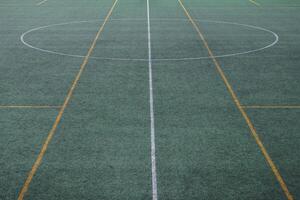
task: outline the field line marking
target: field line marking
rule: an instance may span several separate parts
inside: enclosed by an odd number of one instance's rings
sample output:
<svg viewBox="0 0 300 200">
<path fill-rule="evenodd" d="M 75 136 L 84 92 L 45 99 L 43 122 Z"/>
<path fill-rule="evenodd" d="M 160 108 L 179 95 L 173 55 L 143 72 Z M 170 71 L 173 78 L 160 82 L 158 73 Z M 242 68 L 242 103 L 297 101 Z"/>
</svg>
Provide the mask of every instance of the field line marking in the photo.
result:
<svg viewBox="0 0 300 200">
<path fill-rule="evenodd" d="M 43 4 L 49 0 L 44 0 L 40 2 L 35 5 L 39 6 Z"/>
<path fill-rule="evenodd" d="M 251 49 L 241 52 L 219 55 L 215 55 L 215 58 L 222 58 L 234 56 L 239 56 L 252 53 L 261 51 L 272 47 L 277 44 L 279 40 L 279 36 L 274 32 L 265 28 L 260 27 L 251 25 L 243 24 L 232 22 L 222 21 L 206 20 L 202 20 L 194 19 L 195 21 L 212 23 L 225 24 L 250 28 L 258 30 L 272 34 L 274 38 L 273 42 L 269 43 L 270 44 L 255 49 Z M 88 23 L 100 20 L 89 20 L 87 21 L 75 21 L 55 24 L 37 27 L 29 30 L 23 33 L 20 37 L 21 42 L 26 46 L 35 50 L 40 51 L 46 53 L 77 58 L 84 58 L 84 56 L 76 54 L 70 54 L 62 52 L 53 51 L 46 49 L 40 48 L 29 43 L 25 39 L 27 35 L 40 30 L 46 29 L 50 27 L 58 26 L 62 26 L 70 24 Z M 204 57 L 194 57 L 172 58 L 152 58 L 152 61 L 176 61 L 193 60 L 206 59 L 210 59 L 210 56 Z M 144 61 L 148 62 L 148 58 L 133 58 L 101 57 L 97 57 L 91 56 L 90 59 L 116 60 L 123 61 Z M 188 21 L 188 19 L 172 18 L 151 18 L 151 21 L 164 20 Z M 134 19 L 130 18 L 119 19 L 117 18 L 115 19 L 111 19 L 111 21 L 138 20 L 143 20 L 147 21 L 147 19 L 137 18 Z"/>
<path fill-rule="evenodd" d="M 148 58 L 149 88 L 149 98 L 150 114 L 150 118 L 151 138 L 151 162 L 152 182 L 152 200 L 156 200 L 158 199 L 157 188 L 157 183 L 156 162 L 156 152 L 155 135 L 154 106 L 153 90 L 152 65 L 152 59 L 151 38 L 151 32 L 150 15 L 150 11 L 149 0 L 147 0 L 147 21 L 148 41 Z"/>
<path fill-rule="evenodd" d="M 87 54 L 84 59 L 76 76 L 69 90 L 62 106 L 50 131 L 42 147 L 38 156 L 29 173 L 28 174 L 26 181 L 25 181 L 21 190 L 18 197 L 18 200 L 23 200 L 24 196 L 28 190 L 30 184 L 37 170 L 40 165 L 48 147 L 55 133 L 59 123 L 60 123 L 61 119 L 66 108 L 69 103 L 75 89 L 85 68 L 92 53 L 96 45 L 97 41 L 101 34 L 103 30 L 105 25 L 110 17 L 116 4 L 117 4 L 118 0 L 115 0 L 106 17 L 103 23 L 99 29 L 89 49 Z"/>
<path fill-rule="evenodd" d="M 243 105 L 242 107 L 246 109 L 300 109 L 300 105 Z"/>
<path fill-rule="evenodd" d="M 260 149 L 271 169 L 279 183 L 286 196 L 288 200 L 293 200 L 293 196 L 292 195 L 289 191 L 287 186 L 280 173 L 275 164 L 272 160 L 262 142 L 253 124 L 242 106 L 239 100 L 227 78 L 221 67 L 219 63 L 214 56 L 206 40 L 199 27 L 195 22 L 183 4 L 181 0 L 178 0 L 178 1 L 186 15 L 197 32 L 199 36 L 203 42 L 218 72 L 221 77 L 235 104 L 245 120 L 251 132 L 251 133 Z"/>
<path fill-rule="evenodd" d="M 15 109 L 13 108 L 20 109 L 44 109 L 61 108 L 61 106 L 44 105 L 43 105 L 0 105 L 0 109 L 8 109 L 10 108 Z"/>
<path fill-rule="evenodd" d="M 260 6 L 260 4 L 254 0 L 249 0 L 249 2 L 252 2 L 250 3 L 257 5 L 255 6 Z"/>
</svg>

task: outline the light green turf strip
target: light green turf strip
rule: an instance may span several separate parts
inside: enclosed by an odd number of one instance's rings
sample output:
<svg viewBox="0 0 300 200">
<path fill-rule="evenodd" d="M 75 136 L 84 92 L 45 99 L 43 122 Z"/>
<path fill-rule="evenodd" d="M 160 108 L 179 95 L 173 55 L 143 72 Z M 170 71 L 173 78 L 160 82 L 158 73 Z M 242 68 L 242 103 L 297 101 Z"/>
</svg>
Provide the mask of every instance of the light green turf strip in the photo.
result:
<svg viewBox="0 0 300 200">
<path fill-rule="evenodd" d="M 240 13 L 239 22 L 250 24 L 270 29 L 279 34 L 279 42 L 271 48 L 256 53 L 235 57 L 219 59 L 222 66 L 224 66 L 224 70 L 238 95 L 243 105 L 294 105 L 300 103 L 299 72 L 299 56 L 295 53 L 299 51 L 299 36 L 300 31 L 299 27 L 295 25 L 300 18 L 299 11 L 295 1 L 285 2 L 287 1 L 263 1 L 263 10 L 251 11 L 254 15 L 249 15 L 250 12 Z M 299 170 L 295 169 L 295 165 L 300 164 L 296 158 L 300 153 L 289 148 L 300 145 L 299 140 L 294 136 L 293 131 L 298 129 L 298 125 L 296 121 L 290 120 L 297 117 L 297 111 L 275 110 L 267 111 L 259 110 L 247 111 L 254 122 L 254 126 L 257 126 L 259 135 L 262 135 L 263 141 L 267 149 L 280 171 L 296 200 L 299 195 L 298 188 L 299 177 L 294 174 L 299 174 Z M 228 52 L 228 44 L 231 44 L 231 49 L 239 49 L 242 43 L 245 49 L 250 47 L 253 48 L 258 45 L 262 45 L 268 41 L 267 35 L 256 35 L 250 32 L 246 34 L 245 30 L 235 31 L 235 38 L 226 40 L 227 45 L 224 44 L 224 32 L 217 32 L 205 24 L 201 23 L 202 28 L 212 49 L 218 51 L 223 48 Z M 216 13 L 219 17 L 224 19 L 232 17 L 233 13 L 222 13 L 218 9 L 206 14 L 211 17 Z M 199 18 L 204 9 L 193 9 L 193 16 Z M 195 7 L 195 4 L 189 0 L 189 7 Z M 282 138 L 278 135 L 282 134 Z M 288 138 L 284 137 L 288 134 Z M 280 156 L 282 154 L 286 157 Z"/>
<path fill-rule="evenodd" d="M 57 22 L 63 19 L 61 14 L 63 10 L 56 9 L 56 12 L 51 12 L 46 21 L 46 16 L 40 13 L 41 10 L 36 8 L 33 1 L 7 1 L 0 4 L 0 24 L 1 28 L 0 33 L 2 37 L 0 39 L 0 55 L 1 53 L 0 66 L 1 73 L 0 75 L 1 105 L 59 105 L 62 101 L 72 79 L 74 75 L 74 69 L 78 67 L 80 61 L 72 59 L 67 59 L 57 56 L 52 56 L 35 51 L 24 46 L 20 41 L 21 34 L 29 29 L 34 27 Z M 20 189 L 37 155 L 42 143 L 54 120 L 57 110 L 40 110 L 2 109 L 0 112 L 0 125 L 1 129 L 0 134 L 1 141 L 0 172 L 1 180 L 0 199 L 16 199 Z M 38 41 L 38 45 L 43 45 L 43 41 Z M 49 19 L 53 19 L 52 23 Z M 85 44 L 81 43 L 82 47 Z"/>
<path fill-rule="evenodd" d="M 154 70 L 156 77 L 156 95 L 157 144 L 159 196 L 164 199 L 280 199 L 284 198 L 274 176 L 265 162 L 245 123 L 236 109 L 211 65 L 206 62 L 194 62 L 183 62 L 179 67 L 174 67 L 175 63 L 169 64 L 162 63 L 156 64 Z"/>
<path fill-rule="evenodd" d="M 151 169 L 150 146 L 149 110 L 148 99 L 148 69 L 145 62 L 104 61 L 91 59 L 84 72 L 60 126 L 45 156 L 44 161 L 32 183 L 27 199 L 55 199 L 59 198 L 68 199 L 151 199 Z M 147 44 L 146 36 L 146 23 L 133 23 L 108 21 L 104 30 L 99 40 L 92 56 L 119 56 L 123 54 L 122 50 L 126 49 L 132 57 L 136 53 L 145 56 Z M 114 18 L 114 13 L 123 13 L 127 15 L 127 4 L 120 2 L 115 9 L 112 18 Z M 137 6 L 129 12 L 133 15 L 136 10 L 138 18 L 141 9 L 146 9 L 145 4 L 135 1 L 131 1 Z M 136 48 L 138 44 L 140 49 Z M 124 30 L 127 25 L 128 29 Z"/>
<path fill-rule="evenodd" d="M 151 199 L 151 182 L 150 145 L 147 96 L 147 69 L 135 62 L 101 62 L 91 61 L 79 84 L 78 88 L 72 101 L 64 116 L 63 120 L 57 133 L 45 156 L 45 160 L 32 183 L 28 199 L 54 199 L 58 197 L 66 199 Z"/>
<path fill-rule="evenodd" d="M 158 176 L 159 196 L 163 199 L 284 199 L 284 196 L 272 172 L 269 168 L 255 142 L 251 136 L 244 120 L 234 104 L 221 79 L 217 73 L 211 60 L 202 60 L 189 62 L 171 62 L 167 63 L 159 62 L 154 64 L 155 96 L 157 139 Z M 172 15 L 168 9 L 164 13 L 163 5 L 167 4 L 169 8 L 179 6 L 169 1 L 164 1 L 159 5 L 152 5 L 152 10 L 161 10 L 160 14 L 154 13 L 153 17 L 157 15 Z M 218 28 L 211 25 L 212 30 L 222 31 L 222 27 Z M 153 42 L 160 39 L 153 34 Z M 187 32 L 194 29 L 191 24 Z M 200 39 L 195 45 L 202 45 Z M 195 31 L 194 38 L 198 37 Z M 178 15 L 175 10 L 174 15 Z"/>
<path fill-rule="evenodd" d="M 0 68 L 2 73 L 0 75 L 0 86 L 1 94 L 0 105 L 6 105 L 10 104 L 17 105 L 29 105 L 36 104 L 43 105 L 47 104 L 52 105 L 60 105 L 78 68 L 81 63 L 81 59 L 72 58 L 47 54 L 27 47 L 21 43 L 20 38 L 21 34 L 30 29 L 46 25 L 78 20 L 103 18 L 107 9 L 106 8 L 111 2 L 96 3 L 92 4 L 99 9 L 91 8 L 90 4 L 78 2 L 76 7 L 74 1 L 72 7 L 54 7 L 51 1 L 51 7 L 46 6 L 39 8 L 34 5 L 21 3 L 13 2 L 2 3 L 0 9 L 1 26 L 0 33 L 2 37 L 0 39 L 0 52 L 2 59 L 0 59 Z M 68 53 L 85 54 L 98 27 L 97 24 L 82 24 L 81 30 L 77 25 L 52 27 L 31 33 L 25 36 L 26 41 L 35 46 L 46 49 Z M 82 17 L 75 19 L 75 14 Z M 90 5 L 86 7 L 83 5 Z M 5 5 L 11 5 L 6 7 Z"/>
<path fill-rule="evenodd" d="M 299 50 L 299 38 L 300 28 L 294 24 L 300 20 L 299 11 L 283 9 L 279 12 L 268 9 L 257 16 L 250 16 L 240 17 L 239 21 L 243 23 L 250 24 L 270 29 L 279 34 L 279 42 L 271 48 L 259 52 L 236 57 L 220 59 L 224 66 L 226 66 L 225 70 L 230 77 L 234 87 L 241 99 L 243 104 L 250 105 L 254 104 L 263 105 L 291 105 L 300 103 L 300 90 L 299 86 L 300 82 L 298 78 L 299 70 L 299 58 L 297 53 Z M 263 33 L 256 35 L 250 30 L 246 33 L 247 29 L 240 29 L 235 32 L 235 37 L 231 36 L 224 42 L 224 34 L 220 32 L 218 33 L 212 29 L 206 29 L 207 25 L 201 23 L 207 36 L 209 43 L 216 52 L 220 52 L 222 48 L 227 52 L 234 49 L 239 50 L 244 49 L 255 48 L 269 43 L 272 39 L 272 35 Z M 195 9 L 193 13 L 197 18 L 201 12 L 199 9 L 198 13 Z M 217 39 L 218 37 L 223 39 Z"/>
</svg>

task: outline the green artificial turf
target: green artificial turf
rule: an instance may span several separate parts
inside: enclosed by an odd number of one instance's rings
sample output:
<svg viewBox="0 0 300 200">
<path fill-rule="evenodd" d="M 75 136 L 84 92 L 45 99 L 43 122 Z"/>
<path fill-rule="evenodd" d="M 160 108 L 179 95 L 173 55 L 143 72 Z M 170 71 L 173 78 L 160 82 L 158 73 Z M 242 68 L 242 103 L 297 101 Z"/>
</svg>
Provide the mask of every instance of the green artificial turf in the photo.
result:
<svg viewBox="0 0 300 200">
<path fill-rule="evenodd" d="M 259 199 L 263 200 L 286 199 L 286 196 L 254 139 L 243 117 L 231 97 L 204 45 L 177 0 L 150 0 L 150 10 L 152 62 L 158 199 L 166 200 L 215 199 Z M 150 126 L 147 13 L 146 0 L 119 0 L 104 28 L 51 141 L 33 178 L 24 199 L 105 199 L 109 200 L 126 199 L 131 200 L 152 199 L 151 148 Z M 59 107 L 40 108 L 36 107 L 6 107 L 11 106 L 62 106 L 68 91 L 97 33 L 113 3 L 111 0 L 63 0 L 49 0 L 40 5 L 38 0 L 21 1 L 17 0 L 8 0 L 0 3 L 0 196 L 1 200 L 16 199 L 59 112 Z M 277 167 L 294 199 L 300 199 L 299 127 L 300 108 L 280 108 L 280 106 L 300 106 L 299 51 L 300 28 L 297 24 L 300 19 L 300 3 L 295 0 L 257 0 L 258 6 L 247 0 L 202 0 L 183 0 L 184 4 L 203 33 L 215 56 L 238 54 L 268 46 L 276 39 L 273 32 L 279 36 L 279 42 L 269 48 L 253 53 L 217 58 L 230 84 L 243 106 L 262 106 L 258 108 L 245 108 L 271 158 Z M 26 43 L 49 52 L 30 48 L 21 42 L 20 37 L 25 31 L 44 26 L 48 26 L 24 35 Z M 263 106 L 274 106 L 278 108 L 264 108 Z"/>
</svg>

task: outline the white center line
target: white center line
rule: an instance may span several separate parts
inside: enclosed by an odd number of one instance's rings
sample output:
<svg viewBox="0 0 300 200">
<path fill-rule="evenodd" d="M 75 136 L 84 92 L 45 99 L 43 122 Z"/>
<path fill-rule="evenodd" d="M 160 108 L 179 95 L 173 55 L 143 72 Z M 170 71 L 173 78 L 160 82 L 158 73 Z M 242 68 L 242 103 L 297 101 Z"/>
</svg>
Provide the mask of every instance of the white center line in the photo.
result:
<svg viewBox="0 0 300 200">
<path fill-rule="evenodd" d="M 152 200 L 156 200 L 158 199 L 157 190 L 157 183 L 156 164 L 156 156 L 155 133 L 154 114 L 153 95 L 153 90 L 152 71 L 152 62 L 151 43 L 151 32 L 150 19 L 150 15 L 149 0 L 147 0 L 147 15 L 148 35 L 148 56 L 149 76 L 149 98 L 150 110 L 151 130 L 151 155 L 152 175 Z"/>
<path fill-rule="evenodd" d="M 49 0 L 44 0 L 36 4 L 38 6 L 46 2 L 47 1 Z"/>
</svg>

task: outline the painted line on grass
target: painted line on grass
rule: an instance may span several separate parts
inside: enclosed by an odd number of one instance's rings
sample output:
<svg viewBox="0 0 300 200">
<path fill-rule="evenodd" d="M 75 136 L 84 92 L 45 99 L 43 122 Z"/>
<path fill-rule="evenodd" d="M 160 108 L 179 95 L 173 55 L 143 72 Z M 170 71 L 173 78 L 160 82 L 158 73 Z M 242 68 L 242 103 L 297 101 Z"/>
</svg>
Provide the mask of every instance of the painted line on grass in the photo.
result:
<svg viewBox="0 0 300 200">
<path fill-rule="evenodd" d="M 248 1 L 257 6 L 260 6 L 260 4 L 254 0 L 250 0 Z"/>
<path fill-rule="evenodd" d="M 154 109 L 154 105 L 153 100 L 154 102 L 153 93 L 153 81 L 152 74 L 153 76 L 152 69 L 152 59 L 151 34 L 150 13 L 150 9 L 149 0 L 147 0 L 147 20 L 148 50 L 148 55 L 149 85 L 149 98 L 150 114 L 151 144 L 151 157 L 152 187 L 152 200 L 158 200 L 157 187 L 157 183 L 156 162 L 156 153 L 155 134 L 155 128 Z"/>
<path fill-rule="evenodd" d="M 287 186 L 280 173 L 275 164 L 272 160 L 269 154 L 263 144 L 254 126 L 240 102 L 232 87 L 227 78 L 224 72 L 216 58 L 214 56 L 212 51 L 199 27 L 193 19 L 183 4 L 181 0 L 178 0 L 178 1 L 186 15 L 197 32 L 208 52 L 217 70 L 223 81 L 233 100 L 236 106 L 242 115 L 246 122 L 251 132 L 251 133 L 265 158 L 271 169 L 279 183 L 286 196 L 288 200 L 293 200 L 293 196 L 292 195 L 289 191 Z"/>
<path fill-rule="evenodd" d="M 87 64 L 90 57 L 96 45 L 98 39 L 103 31 L 104 27 L 106 24 L 112 13 L 114 8 L 118 1 L 119 0 L 115 0 L 106 17 L 103 23 L 100 27 L 89 49 L 87 54 L 84 59 L 76 76 L 69 90 L 62 106 L 50 131 L 41 149 L 37 158 L 28 174 L 26 181 L 25 181 L 21 190 L 18 197 L 18 200 L 23 200 L 25 195 L 29 188 L 31 182 L 37 170 L 40 165 L 48 147 L 52 139 L 61 120 L 65 110 L 67 107 L 71 99 L 75 89 Z"/>
<path fill-rule="evenodd" d="M 35 5 L 39 6 L 47 2 L 49 0 L 44 0 L 40 2 Z"/>
<path fill-rule="evenodd" d="M 246 109 L 300 109 L 300 105 L 243 105 L 242 107 Z"/>
<path fill-rule="evenodd" d="M 252 25 L 243 24 L 232 22 L 221 21 L 205 20 L 200 20 L 194 19 L 194 21 L 212 23 L 220 24 L 224 24 L 238 26 L 259 30 L 273 35 L 274 39 L 271 43 L 256 49 L 247 50 L 242 52 L 238 52 L 227 54 L 214 55 L 215 58 L 222 58 L 234 56 L 241 56 L 241 55 L 253 53 L 265 50 L 272 47 L 277 44 L 279 40 L 279 36 L 274 32 L 265 28 L 260 27 Z M 47 49 L 40 48 L 33 45 L 26 41 L 26 36 L 34 32 L 56 26 L 62 26 L 72 24 L 88 23 L 100 21 L 102 20 L 89 20 L 87 21 L 75 21 L 62 23 L 43 26 L 34 28 L 27 31 L 23 33 L 20 37 L 21 42 L 28 47 L 42 52 L 47 53 L 54 54 L 62 56 L 67 56 L 77 58 L 84 58 L 84 55 L 69 54 L 67 53 L 54 51 Z M 211 59 L 211 56 L 205 56 L 201 57 L 177 58 L 152 58 L 152 61 L 183 61 L 194 60 L 207 59 Z M 148 58 L 133 58 L 101 57 L 95 57 L 91 56 L 90 59 L 108 60 L 129 61 L 144 61 L 148 62 Z M 168 18 L 152 18 L 151 21 L 189 21 L 186 19 L 176 18 L 172 19 Z M 139 18 L 134 19 L 130 18 L 124 19 L 111 19 L 111 21 L 131 21 L 129 20 L 140 21 L 147 19 Z"/>
<path fill-rule="evenodd" d="M 57 106 L 45 105 L 0 105 L 0 109 L 8 109 L 12 108 L 13 109 L 54 109 L 61 108 L 61 106 Z"/>
</svg>

